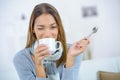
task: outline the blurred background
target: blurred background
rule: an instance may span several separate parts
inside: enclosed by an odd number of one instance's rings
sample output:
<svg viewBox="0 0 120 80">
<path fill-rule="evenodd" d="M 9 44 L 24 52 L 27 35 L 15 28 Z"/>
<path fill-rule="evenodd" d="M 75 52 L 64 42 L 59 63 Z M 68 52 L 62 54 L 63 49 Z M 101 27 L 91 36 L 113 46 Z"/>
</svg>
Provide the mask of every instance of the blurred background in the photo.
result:
<svg viewBox="0 0 120 80">
<path fill-rule="evenodd" d="M 92 28 L 96 26 L 98 27 L 98 32 L 91 37 L 90 40 L 90 44 L 85 52 L 84 56 L 84 60 L 95 60 L 104 58 L 120 56 L 120 7 L 120 0 L 0 0 L 0 80 L 19 80 L 19 79 L 13 64 L 13 58 L 14 56 L 17 52 L 25 47 L 27 35 L 29 20 L 32 11 L 35 5 L 44 2 L 50 3 L 51 4 L 57 8 L 62 20 L 66 34 L 67 40 L 68 43 L 72 43 L 83 38 L 92 32 Z"/>
</svg>

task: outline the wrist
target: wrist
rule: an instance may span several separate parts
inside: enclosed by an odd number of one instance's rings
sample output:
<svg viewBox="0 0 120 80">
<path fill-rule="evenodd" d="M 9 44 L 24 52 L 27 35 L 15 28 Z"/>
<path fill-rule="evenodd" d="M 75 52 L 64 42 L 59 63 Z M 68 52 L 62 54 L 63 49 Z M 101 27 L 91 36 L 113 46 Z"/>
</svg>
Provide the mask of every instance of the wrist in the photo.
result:
<svg viewBox="0 0 120 80">
<path fill-rule="evenodd" d="M 67 57 L 67 59 L 65 67 L 68 68 L 73 66 L 74 64 L 75 57 L 71 55 L 68 54 Z"/>
<path fill-rule="evenodd" d="M 72 56 L 72 55 L 68 53 L 67 58 L 69 60 L 74 61 L 75 57 L 76 56 Z"/>
<path fill-rule="evenodd" d="M 43 61 L 36 60 L 35 63 L 36 66 L 43 66 Z"/>
<path fill-rule="evenodd" d="M 36 75 L 37 77 L 46 78 L 46 76 L 45 69 L 43 65 L 36 65 Z"/>
</svg>

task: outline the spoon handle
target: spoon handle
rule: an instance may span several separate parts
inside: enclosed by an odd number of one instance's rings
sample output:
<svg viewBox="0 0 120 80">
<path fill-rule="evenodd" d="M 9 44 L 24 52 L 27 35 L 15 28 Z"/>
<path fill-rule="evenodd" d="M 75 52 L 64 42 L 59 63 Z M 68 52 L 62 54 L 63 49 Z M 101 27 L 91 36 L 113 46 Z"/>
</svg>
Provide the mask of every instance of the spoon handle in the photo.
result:
<svg viewBox="0 0 120 80">
<path fill-rule="evenodd" d="M 92 36 L 93 32 L 89 34 L 86 38 L 88 39 Z"/>
</svg>

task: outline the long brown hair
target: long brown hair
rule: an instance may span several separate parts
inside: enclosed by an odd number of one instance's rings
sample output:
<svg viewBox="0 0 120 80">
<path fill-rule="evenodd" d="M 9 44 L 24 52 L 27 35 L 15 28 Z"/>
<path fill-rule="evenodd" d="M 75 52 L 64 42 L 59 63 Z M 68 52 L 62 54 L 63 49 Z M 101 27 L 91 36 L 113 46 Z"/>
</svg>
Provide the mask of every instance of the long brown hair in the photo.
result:
<svg viewBox="0 0 120 80">
<path fill-rule="evenodd" d="M 59 66 L 62 62 L 64 64 L 66 62 L 67 54 L 67 47 L 65 34 L 61 20 L 60 16 L 59 16 L 58 12 L 55 7 L 54 7 L 51 5 L 47 3 L 43 3 L 36 5 L 31 15 L 31 16 L 29 24 L 29 28 L 28 32 L 27 41 L 26 48 L 32 47 L 30 46 L 36 41 L 36 37 L 34 33 L 33 32 L 35 19 L 40 16 L 40 15 L 45 13 L 46 15 L 46 13 L 52 15 L 54 18 L 58 26 L 58 33 L 57 40 L 61 41 L 63 49 L 63 52 L 61 57 L 57 62 L 57 66 Z"/>
</svg>

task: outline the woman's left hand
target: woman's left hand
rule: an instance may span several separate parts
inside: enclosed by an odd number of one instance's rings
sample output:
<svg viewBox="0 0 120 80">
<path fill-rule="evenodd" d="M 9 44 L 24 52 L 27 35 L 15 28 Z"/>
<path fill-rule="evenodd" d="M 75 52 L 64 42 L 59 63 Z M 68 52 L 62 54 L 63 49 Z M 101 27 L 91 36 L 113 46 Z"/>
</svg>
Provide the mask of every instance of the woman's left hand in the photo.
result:
<svg viewBox="0 0 120 80">
<path fill-rule="evenodd" d="M 75 57 L 85 51 L 86 48 L 89 43 L 89 40 L 86 38 L 83 39 L 79 41 L 76 41 L 76 42 L 72 44 L 68 51 L 68 54 L 73 57 Z"/>
</svg>

